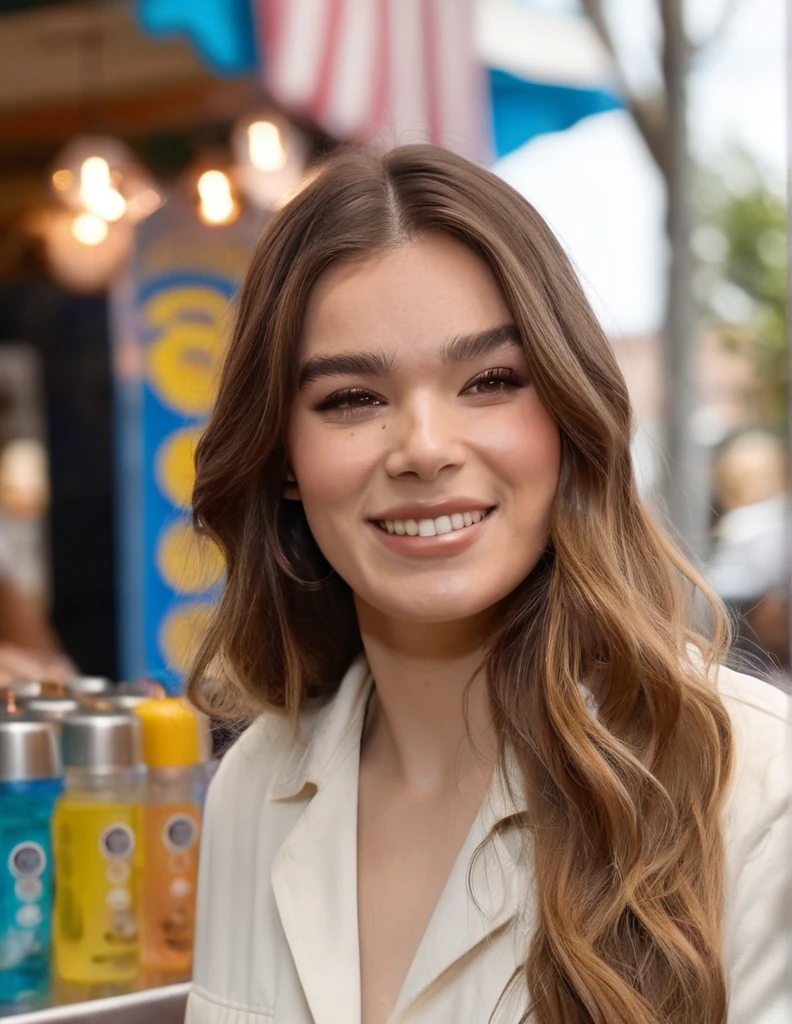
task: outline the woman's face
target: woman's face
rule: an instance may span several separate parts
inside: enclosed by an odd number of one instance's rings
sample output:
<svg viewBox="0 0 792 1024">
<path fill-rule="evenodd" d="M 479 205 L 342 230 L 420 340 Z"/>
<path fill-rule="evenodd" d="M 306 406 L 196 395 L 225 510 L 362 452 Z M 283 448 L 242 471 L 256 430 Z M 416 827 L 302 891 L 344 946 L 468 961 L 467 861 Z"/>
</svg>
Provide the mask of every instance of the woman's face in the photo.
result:
<svg viewBox="0 0 792 1024">
<path fill-rule="evenodd" d="M 335 265 L 322 276 L 311 294 L 299 350 L 300 384 L 291 412 L 287 441 L 289 461 L 310 528 L 323 555 L 355 593 L 356 599 L 395 619 L 413 622 L 449 622 L 482 615 L 509 594 L 532 571 L 546 544 L 560 461 L 560 432 L 531 384 L 526 359 L 504 298 L 487 264 L 463 244 L 439 234 L 353 264 Z"/>
</svg>

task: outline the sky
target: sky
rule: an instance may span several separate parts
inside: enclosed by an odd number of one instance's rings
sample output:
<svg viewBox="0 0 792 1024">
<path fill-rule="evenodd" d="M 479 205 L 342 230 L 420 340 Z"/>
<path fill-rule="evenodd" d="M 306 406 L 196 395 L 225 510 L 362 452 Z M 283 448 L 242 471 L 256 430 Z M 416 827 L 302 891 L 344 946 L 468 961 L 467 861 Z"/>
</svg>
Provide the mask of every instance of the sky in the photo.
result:
<svg viewBox="0 0 792 1024">
<path fill-rule="evenodd" d="M 664 300 L 664 198 L 662 182 L 638 132 L 624 111 L 590 117 L 566 132 L 541 136 L 498 163 L 498 171 L 539 209 L 564 243 L 601 319 L 609 332 L 630 335 L 657 331 L 661 323 Z M 690 144 L 696 159 L 710 168 L 726 167 L 724 155 L 737 144 L 754 156 L 772 185 L 782 191 L 786 177 L 786 101 L 785 56 L 786 28 L 784 0 L 739 0 L 722 36 L 698 59 L 690 85 Z M 631 80 L 641 87 L 649 85 L 657 75 L 655 55 L 657 27 L 653 14 L 657 0 L 608 0 L 610 13 Z M 689 24 L 696 39 L 708 33 L 728 0 L 688 0 Z M 576 0 L 516 0 L 533 9 L 551 13 L 571 12 Z"/>
</svg>

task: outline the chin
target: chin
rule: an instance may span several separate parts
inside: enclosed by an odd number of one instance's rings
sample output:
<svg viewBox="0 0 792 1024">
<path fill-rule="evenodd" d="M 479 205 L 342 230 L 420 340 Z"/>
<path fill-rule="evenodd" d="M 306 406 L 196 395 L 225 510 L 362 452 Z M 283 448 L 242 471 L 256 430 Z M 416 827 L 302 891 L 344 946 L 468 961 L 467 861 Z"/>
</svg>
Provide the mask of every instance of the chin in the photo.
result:
<svg viewBox="0 0 792 1024">
<path fill-rule="evenodd" d="M 477 618 L 493 607 L 506 595 L 494 594 L 471 593 L 470 589 L 460 593 L 434 592 L 417 593 L 406 586 L 396 595 L 388 595 L 381 593 L 372 596 L 366 601 L 386 616 L 400 621 L 418 624 L 444 624 Z"/>
</svg>

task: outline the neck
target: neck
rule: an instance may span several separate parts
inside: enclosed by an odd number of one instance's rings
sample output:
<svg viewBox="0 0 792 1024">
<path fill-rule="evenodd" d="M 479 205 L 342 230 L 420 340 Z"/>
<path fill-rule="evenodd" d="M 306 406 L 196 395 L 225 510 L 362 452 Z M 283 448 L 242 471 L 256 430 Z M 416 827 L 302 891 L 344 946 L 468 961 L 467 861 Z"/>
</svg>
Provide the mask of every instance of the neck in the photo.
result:
<svg viewBox="0 0 792 1024">
<path fill-rule="evenodd" d="M 484 639 L 488 632 L 484 621 L 424 624 L 397 622 L 359 601 L 357 610 L 362 640 L 375 685 L 361 748 L 361 760 L 392 778 L 426 794 L 439 794 L 474 776 L 488 782 L 497 754 L 497 741 L 483 664 Z"/>
</svg>

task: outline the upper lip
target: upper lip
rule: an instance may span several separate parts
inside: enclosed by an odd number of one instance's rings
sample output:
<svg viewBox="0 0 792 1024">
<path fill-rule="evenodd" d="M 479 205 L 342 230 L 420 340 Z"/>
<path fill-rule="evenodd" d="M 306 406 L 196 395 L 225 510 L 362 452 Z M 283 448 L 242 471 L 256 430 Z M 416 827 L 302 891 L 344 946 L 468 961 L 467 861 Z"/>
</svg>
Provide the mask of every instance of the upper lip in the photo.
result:
<svg viewBox="0 0 792 1024">
<path fill-rule="evenodd" d="M 393 506 L 369 518 L 374 521 L 434 519 L 444 515 L 449 516 L 453 514 L 488 510 L 493 507 L 490 503 L 477 499 L 461 497 L 457 498 L 449 498 L 431 502 L 413 502 Z"/>
</svg>

